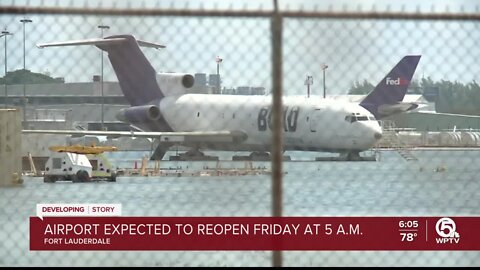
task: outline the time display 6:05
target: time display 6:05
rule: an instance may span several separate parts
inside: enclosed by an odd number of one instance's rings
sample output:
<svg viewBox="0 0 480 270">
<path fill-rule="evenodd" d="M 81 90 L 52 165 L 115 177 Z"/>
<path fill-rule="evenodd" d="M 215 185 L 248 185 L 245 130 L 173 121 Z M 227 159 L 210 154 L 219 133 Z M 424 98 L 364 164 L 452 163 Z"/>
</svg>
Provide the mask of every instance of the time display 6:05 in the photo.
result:
<svg viewBox="0 0 480 270">
<path fill-rule="evenodd" d="M 402 220 L 400 221 L 399 222 L 399 227 L 402 228 L 418 228 L 419 225 L 417 220 Z"/>
</svg>

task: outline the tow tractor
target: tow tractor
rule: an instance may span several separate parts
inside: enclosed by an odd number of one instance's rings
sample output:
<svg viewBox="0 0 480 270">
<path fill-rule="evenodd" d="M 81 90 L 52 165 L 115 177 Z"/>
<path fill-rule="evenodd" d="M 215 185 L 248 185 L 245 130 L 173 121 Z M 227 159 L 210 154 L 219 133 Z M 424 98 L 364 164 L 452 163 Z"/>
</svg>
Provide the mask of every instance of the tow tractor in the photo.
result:
<svg viewBox="0 0 480 270">
<path fill-rule="evenodd" d="M 117 174 L 115 170 L 107 158 L 103 153 L 107 151 L 117 151 L 117 147 L 105 146 L 98 146 L 71 145 L 67 146 L 52 146 L 48 148 L 53 152 L 46 163 L 44 174 L 44 183 L 53 183 L 57 181 L 87 182 L 98 181 L 102 181 L 115 182 Z"/>
</svg>

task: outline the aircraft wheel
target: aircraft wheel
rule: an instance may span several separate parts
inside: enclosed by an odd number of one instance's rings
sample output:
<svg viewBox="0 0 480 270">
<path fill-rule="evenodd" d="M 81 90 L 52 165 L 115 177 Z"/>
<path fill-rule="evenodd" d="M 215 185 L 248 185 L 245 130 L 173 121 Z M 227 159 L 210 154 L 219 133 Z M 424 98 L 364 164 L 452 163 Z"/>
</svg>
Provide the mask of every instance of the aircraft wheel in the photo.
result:
<svg viewBox="0 0 480 270">
<path fill-rule="evenodd" d="M 270 153 L 266 152 L 252 152 L 250 155 L 250 157 L 255 157 L 270 158 Z"/>
<path fill-rule="evenodd" d="M 74 182 L 86 182 L 90 180 L 90 178 L 87 171 L 83 170 L 81 170 L 77 172 L 74 178 Z"/>
<path fill-rule="evenodd" d="M 109 177 L 109 182 L 116 182 L 117 173 L 116 175 L 116 173 L 112 173 L 110 179 Z"/>
<path fill-rule="evenodd" d="M 361 160 L 359 152 L 349 152 L 346 157 L 346 160 L 349 161 L 357 161 Z"/>
<path fill-rule="evenodd" d="M 44 178 L 44 183 L 55 183 L 56 181 L 56 177 L 51 175 L 45 175 Z"/>
</svg>

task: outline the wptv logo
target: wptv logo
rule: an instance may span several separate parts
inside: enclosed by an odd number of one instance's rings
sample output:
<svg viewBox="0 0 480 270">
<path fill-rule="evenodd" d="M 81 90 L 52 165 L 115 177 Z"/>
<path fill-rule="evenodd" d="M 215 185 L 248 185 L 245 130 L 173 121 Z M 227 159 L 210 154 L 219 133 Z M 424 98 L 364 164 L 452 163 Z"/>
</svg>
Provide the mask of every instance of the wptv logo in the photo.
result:
<svg viewBox="0 0 480 270">
<path fill-rule="evenodd" d="M 451 218 L 445 217 L 438 220 L 435 227 L 437 233 L 440 237 L 435 238 L 436 242 L 439 244 L 445 244 L 449 243 L 450 244 L 459 243 L 460 239 L 460 235 L 459 234 L 456 230 L 456 224 Z"/>
</svg>

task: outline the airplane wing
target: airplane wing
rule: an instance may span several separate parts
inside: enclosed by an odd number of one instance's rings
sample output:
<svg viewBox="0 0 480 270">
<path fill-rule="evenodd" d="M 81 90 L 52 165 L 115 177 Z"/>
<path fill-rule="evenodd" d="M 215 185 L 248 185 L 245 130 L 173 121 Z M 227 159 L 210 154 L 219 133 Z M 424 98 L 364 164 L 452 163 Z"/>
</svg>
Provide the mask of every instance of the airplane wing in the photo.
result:
<svg viewBox="0 0 480 270">
<path fill-rule="evenodd" d="M 247 139 L 247 134 L 242 131 L 206 131 L 184 132 L 156 132 L 134 131 L 94 131 L 72 130 L 22 130 L 22 134 L 50 134 L 80 136 L 90 135 L 97 136 L 106 136 L 111 138 L 126 137 L 155 138 L 159 138 L 161 142 L 172 142 L 179 143 L 186 142 L 190 143 L 199 142 L 208 142 L 241 143 Z"/>
</svg>

